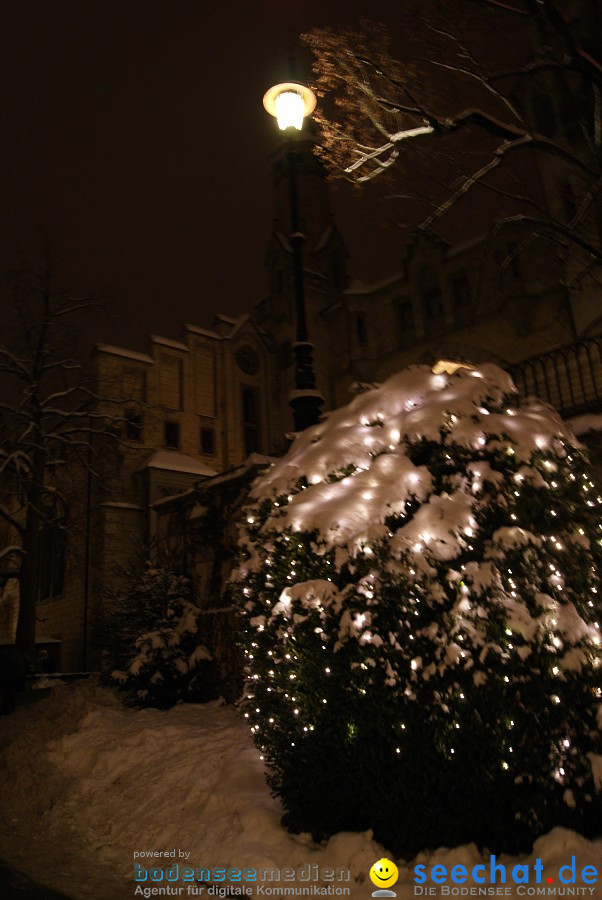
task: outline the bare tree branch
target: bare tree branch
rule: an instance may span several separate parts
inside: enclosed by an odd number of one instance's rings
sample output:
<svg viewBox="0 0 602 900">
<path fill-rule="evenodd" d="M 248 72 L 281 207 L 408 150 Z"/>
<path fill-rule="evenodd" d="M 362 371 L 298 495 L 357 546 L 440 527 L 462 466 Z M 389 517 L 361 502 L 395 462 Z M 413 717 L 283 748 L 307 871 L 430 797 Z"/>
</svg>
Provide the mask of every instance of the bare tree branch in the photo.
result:
<svg viewBox="0 0 602 900">
<path fill-rule="evenodd" d="M 600 21 L 593 0 L 585 0 L 570 19 L 561 0 L 471 0 L 484 12 L 483 25 L 508 43 L 494 48 L 479 38 L 478 26 L 462 17 L 462 4 L 451 0 L 445 5 L 426 0 L 413 8 L 412 54 L 405 47 L 402 64 L 390 51 L 385 30 L 366 25 L 362 31 L 315 29 L 303 37 L 314 53 L 315 86 L 323 100 L 316 115 L 324 137 L 319 153 L 332 174 L 360 184 L 382 177 L 390 184 L 395 172 L 412 188 L 393 193 L 432 207 L 427 216 L 413 223 L 427 230 L 458 206 L 461 200 L 480 188 L 494 190 L 516 179 L 515 211 L 499 213 L 507 224 L 509 214 L 536 228 L 539 235 L 575 248 L 602 263 L 602 247 L 592 217 L 602 178 L 602 63 L 592 48 L 594 35 L 586 23 Z M 521 174 L 521 167 L 528 164 L 534 174 L 529 184 Z M 559 103 L 545 104 L 555 88 L 562 92 Z M 428 153 L 436 146 L 446 149 L 439 159 Z M 441 161 L 445 175 L 438 177 L 435 168 Z M 565 184 L 568 190 L 567 203 L 559 194 Z M 450 175 L 462 165 L 463 173 Z M 514 199 L 507 190 L 508 205 Z"/>
</svg>

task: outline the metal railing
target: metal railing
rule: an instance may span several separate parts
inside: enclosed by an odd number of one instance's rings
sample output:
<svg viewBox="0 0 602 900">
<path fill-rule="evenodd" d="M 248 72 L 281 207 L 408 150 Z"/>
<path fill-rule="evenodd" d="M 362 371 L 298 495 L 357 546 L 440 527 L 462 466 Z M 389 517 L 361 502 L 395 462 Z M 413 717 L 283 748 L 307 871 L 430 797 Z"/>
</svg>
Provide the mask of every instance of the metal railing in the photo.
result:
<svg viewBox="0 0 602 900">
<path fill-rule="evenodd" d="M 602 336 L 582 340 L 530 358 L 508 369 L 521 393 L 536 396 L 552 405 L 565 417 L 602 410 Z"/>
</svg>

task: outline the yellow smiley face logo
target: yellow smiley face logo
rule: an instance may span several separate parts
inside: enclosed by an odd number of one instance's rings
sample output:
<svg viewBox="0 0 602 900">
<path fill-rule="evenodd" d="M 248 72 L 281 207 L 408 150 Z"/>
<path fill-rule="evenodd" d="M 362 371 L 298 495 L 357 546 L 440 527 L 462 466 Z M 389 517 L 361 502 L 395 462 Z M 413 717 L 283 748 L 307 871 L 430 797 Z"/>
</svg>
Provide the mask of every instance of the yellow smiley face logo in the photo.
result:
<svg viewBox="0 0 602 900">
<path fill-rule="evenodd" d="M 374 885 L 380 888 L 390 888 L 395 884 L 398 878 L 398 870 L 396 866 L 392 861 L 385 858 L 382 858 L 374 863 L 370 870 L 370 878 Z"/>
</svg>

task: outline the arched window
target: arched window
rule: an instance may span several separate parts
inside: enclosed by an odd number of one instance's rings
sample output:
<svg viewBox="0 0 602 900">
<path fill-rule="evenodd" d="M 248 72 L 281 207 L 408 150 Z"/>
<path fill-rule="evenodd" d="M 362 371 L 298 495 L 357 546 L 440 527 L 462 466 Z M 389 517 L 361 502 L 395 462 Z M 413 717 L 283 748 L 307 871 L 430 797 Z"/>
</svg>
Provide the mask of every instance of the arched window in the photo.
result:
<svg viewBox="0 0 602 900">
<path fill-rule="evenodd" d="M 332 259 L 331 266 L 332 278 L 334 287 L 339 290 L 343 289 L 345 287 L 346 277 L 345 268 L 343 263 L 338 255 Z"/>
<path fill-rule="evenodd" d="M 434 270 L 430 268 L 424 268 L 420 274 L 419 283 L 420 291 L 422 295 L 425 314 L 427 320 L 437 319 L 443 315 L 443 306 L 438 276 Z"/>
<path fill-rule="evenodd" d="M 259 392 L 257 388 L 249 386 L 242 386 L 242 409 L 244 448 L 247 456 L 254 452 L 260 452 L 261 447 L 260 434 L 260 411 Z"/>
<path fill-rule="evenodd" d="M 403 333 L 414 329 L 415 325 L 413 301 L 409 298 L 404 298 L 399 301 L 398 309 L 399 317 L 399 322 Z"/>
<path fill-rule="evenodd" d="M 355 315 L 356 335 L 358 344 L 362 347 L 366 347 L 368 344 L 368 329 L 366 319 L 364 313 L 360 312 L 356 312 Z"/>
<path fill-rule="evenodd" d="M 39 566 L 38 599 L 45 600 L 61 595 L 63 590 L 65 572 L 66 550 L 66 514 L 62 504 L 57 504 L 56 498 L 48 494 L 43 500 L 41 518 L 39 529 Z"/>
<path fill-rule="evenodd" d="M 125 436 L 127 440 L 135 442 L 142 442 L 143 422 L 143 415 L 134 410 L 127 409 L 124 414 Z"/>
<path fill-rule="evenodd" d="M 452 279 L 451 284 L 455 307 L 458 309 L 471 307 L 471 294 L 469 278 L 466 272 L 458 272 Z"/>
</svg>

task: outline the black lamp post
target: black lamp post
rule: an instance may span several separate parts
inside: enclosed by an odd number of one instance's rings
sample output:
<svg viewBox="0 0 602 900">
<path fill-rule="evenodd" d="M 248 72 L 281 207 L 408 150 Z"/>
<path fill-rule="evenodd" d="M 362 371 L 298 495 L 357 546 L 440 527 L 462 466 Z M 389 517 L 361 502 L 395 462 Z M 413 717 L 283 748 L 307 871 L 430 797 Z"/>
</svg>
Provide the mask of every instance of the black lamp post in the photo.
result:
<svg viewBox="0 0 602 900">
<path fill-rule="evenodd" d="M 288 238 L 292 247 L 295 303 L 296 335 L 293 351 L 295 369 L 294 388 L 289 397 L 289 403 L 293 411 L 295 431 L 300 431 L 319 421 L 323 397 L 316 388 L 316 377 L 313 359 L 314 345 L 309 341 L 306 318 L 303 266 L 303 248 L 305 237 L 300 228 L 296 167 L 297 156 L 294 144 L 294 132 L 301 130 L 304 117 L 312 112 L 316 104 L 316 97 L 310 89 L 296 82 L 286 82 L 272 87 L 263 97 L 263 104 L 268 113 L 277 118 L 279 128 L 285 134 L 289 182 L 291 221 L 291 232 Z"/>
</svg>

